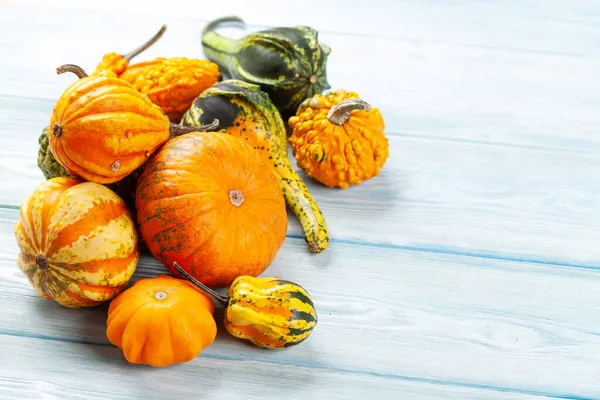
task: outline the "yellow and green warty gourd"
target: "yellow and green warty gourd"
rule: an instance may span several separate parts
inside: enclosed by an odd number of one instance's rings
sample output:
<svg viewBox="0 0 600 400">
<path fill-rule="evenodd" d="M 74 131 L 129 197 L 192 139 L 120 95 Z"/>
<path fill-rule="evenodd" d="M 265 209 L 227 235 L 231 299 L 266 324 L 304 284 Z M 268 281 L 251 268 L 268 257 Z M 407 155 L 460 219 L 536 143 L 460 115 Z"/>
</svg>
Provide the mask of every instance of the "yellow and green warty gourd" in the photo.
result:
<svg viewBox="0 0 600 400">
<path fill-rule="evenodd" d="M 224 322 L 226 329 L 232 336 L 249 341 L 260 348 L 277 349 L 286 348 L 299 344 L 308 338 L 317 324 L 318 319 L 312 299 L 306 290 L 296 283 L 272 277 L 259 278 L 250 276 L 240 276 L 234 280 L 225 297 L 195 279 L 176 263 L 173 263 L 174 268 L 197 287 L 211 296 L 225 307 Z"/>
</svg>

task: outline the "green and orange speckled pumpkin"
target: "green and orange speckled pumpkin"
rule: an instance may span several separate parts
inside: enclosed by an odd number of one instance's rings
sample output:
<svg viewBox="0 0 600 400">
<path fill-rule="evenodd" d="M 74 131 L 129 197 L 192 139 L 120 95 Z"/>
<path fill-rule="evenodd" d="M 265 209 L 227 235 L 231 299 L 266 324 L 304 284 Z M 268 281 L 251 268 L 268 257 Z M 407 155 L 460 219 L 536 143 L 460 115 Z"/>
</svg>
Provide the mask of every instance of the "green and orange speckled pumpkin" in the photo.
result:
<svg viewBox="0 0 600 400">
<path fill-rule="evenodd" d="M 265 92 L 261 91 L 259 86 L 236 80 L 226 80 L 215 85 L 203 92 L 194 102 L 181 121 L 182 126 L 194 127 L 203 125 L 207 121 L 219 120 L 218 131 L 241 138 L 252 146 L 272 168 L 282 189 L 286 202 L 300 221 L 310 250 L 317 253 L 325 250 L 329 243 L 328 228 L 323 214 L 304 183 L 291 164 L 287 152 L 285 125 L 279 113 Z"/>
<path fill-rule="evenodd" d="M 268 164 L 245 141 L 233 136 L 216 133 L 191 133 L 169 140 L 146 164 L 137 184 L 136 203 L 140 232 L 152 254 L 170 269 L 174 260 L 190 268 L 190 273 L 197 279 L 210 286 L 227 286 L 239 275 L 259 275 L 270 265 L 285 240 L 287 228 L 287 216 L 284 198 L 275 176 L 269 170 Z"/>
<path fill-rule="evenodd" d="M 123 201 L 105 186 L 90 182 L 84 182 L 71 177 L 57 177 L 45 181 L 21 204 L 20 219 L 15 226 L 15 234 L 19 248 L 18 266 L 41 297 L 71 308 L 88 307 L 113 298 L 125 287 L 136 269 L 139 256 L 137 235 L 133 220 Z"/>
<path fill-rule="evenodd" d="M 308 292 L 298 284 L 277 278 L 269 277 L 260 278 L 248 276 L 238 276 L 229 288 L 226 296 L 221 295 L 195 279 L 191 276 L 175 262 L 174 268 L 198 287 L 210 295 L 225 307 L 224 324 L 227 330 L 232 336 L 242 339 L 248 340 L 260 348 L 279 349 L 294 346 L 306 340 L 313 331 L 319 320 L 312 300 Z"/>
<path fill-rule="evenodd" d="M 343 90 L 337 90 L 324 95 L 316 95 L 304 101 L 298 109 L 297 115 L 289 119 L 289 126 L 294 130 L 289 139 L 298 166 L 304 170 L 307 175 L 330 187 L 348 188 L 350 184 L 357 185 L 379 174 L 389 155 L 389 143 L 384 133 L 385 125 L 379 110 L 360 99 L 356 93 Z"/>
</svg>

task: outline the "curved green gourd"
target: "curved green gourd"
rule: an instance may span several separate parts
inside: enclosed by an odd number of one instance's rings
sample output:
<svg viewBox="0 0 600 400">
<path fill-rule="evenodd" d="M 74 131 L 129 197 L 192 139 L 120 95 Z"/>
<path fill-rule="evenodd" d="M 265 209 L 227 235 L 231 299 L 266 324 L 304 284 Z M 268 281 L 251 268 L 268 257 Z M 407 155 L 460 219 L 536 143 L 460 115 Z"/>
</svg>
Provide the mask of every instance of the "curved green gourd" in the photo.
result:
<svg viewBox="0 0 600 400">
<path fill-rule="evenodd" d="M 303 100 L 330 88 L 326 75 L 326 62 L 331 49 L 318 41 L 318 31 L 306 26 L 286 27 L 279 27 L 251 33 L 237 40 L 224 37 L 213 31 L 223 24 L 230 23 L 245 27 L 243 20 L 237 17 L 225 17 L 213 21 L 207 25 L 203 32 L 202 43 L 204 53 L 209 60 L 218 64 L 225 78 L 241 80 L 258 85 L 266 92 L 285 119 L 294 114 Z"/>
<path fill-rule="evenodd" d="M 219 124 L 217 131 L 239 137 L 249 143 L 271 166 L 278 180 L 287 204 L 298 218 L 302 226 L 310 250 L 317 253 L 323 251 L 329 244 L 328 230 L 323 214 L 302 180 L 293 168 L 288 157 L 285 126 L 279 113 L 266 93 L 260 90 L 259 86 L 238 80 L 225 80 L 214 85 L 202 93 L 183 116 L 181 126 L 198 126 L 218 118 Z"/>
</svg>

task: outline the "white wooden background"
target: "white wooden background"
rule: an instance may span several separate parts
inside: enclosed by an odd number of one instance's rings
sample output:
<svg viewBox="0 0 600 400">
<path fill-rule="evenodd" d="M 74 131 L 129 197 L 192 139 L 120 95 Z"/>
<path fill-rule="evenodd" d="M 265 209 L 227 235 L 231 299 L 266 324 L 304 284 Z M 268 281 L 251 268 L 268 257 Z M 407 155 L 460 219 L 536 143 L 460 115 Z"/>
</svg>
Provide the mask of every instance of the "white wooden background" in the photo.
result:
<svg viewBox="0 0 600 400">
<path fill-rule="evenodd" d="M 518 0 L 372 0 L 368 1 L 314 0 L 145 1 L 0 0 L 0 399 L 152 398 L 295 399 L 459 399 L 600 398 L 600 70 L 600 1 Z M 57 98 L 75 78 L 56 74 L 55 67 L 73 62 L 91 71 L 106 51 L 127 52 L 154 33 L 163 22 L 169 25 L 164 38 L 137 60 L 163 56 L 203 57 L 199 34 L 208 20 L 233 13 L 245 19 L 252 30 L 270 26 L 310 25 L 320 31 L 320 39 L 332 48 L 327 70 L 332 86 L 355 91 L 383 112 L 392 153 L 380 176 L 348 191 L 333 190 L 308 182 L 329 223 L 333 242 L 324 254 L 308 254 L 297 222 L 292 217 L 285 245 L 266 274 L 299 282 L 313 295 L 321 321 L 305 343 L 283 351 L 262 351 L 228 336 L 220 323 L 217 341 L 191 363 L 160 369 L 130 365 L 105 337 L 106 306 L 73 311 L 38 298 L 16 266 L 17 248 L 13 233 L 21 201 L 44 179 L 36 164 L 37 140 Z M 165 271 L 157 261 L 145 255 L 135 277 L 150 276 Z"/>
</svg>

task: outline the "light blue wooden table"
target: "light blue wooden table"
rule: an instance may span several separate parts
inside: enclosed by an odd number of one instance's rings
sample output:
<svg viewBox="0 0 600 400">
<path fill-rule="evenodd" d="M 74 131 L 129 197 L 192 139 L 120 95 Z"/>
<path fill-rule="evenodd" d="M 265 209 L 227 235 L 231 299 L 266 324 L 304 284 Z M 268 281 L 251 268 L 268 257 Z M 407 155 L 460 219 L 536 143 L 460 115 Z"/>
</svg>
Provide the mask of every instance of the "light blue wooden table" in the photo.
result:
<svg viewBox="0 0 600 400">
<path fill-rule="evenodd" d="M 275 0 L 169 1 L 25 1 L 0 0 L 0 343 L 0 398 L 7 399 L 214 399 L 459 399 L 600 398 L 600 1 L 473 0 L 371 1 L 311 0 L 289 3 Z M 38 137 L 59 95 L 73 79 L 54 72 L 60 64 L 75 63 L 90 71 L 107 51 L 127 52 L 164 23 L 169 27 L 165 36 L 139 59 L 167 56 L 203 57 L 199 34 L 208 20 L 233 13 L 245 19 L 252 30 L 275 25 L 310 25 L 321 31 L 320 39 L 332 48 L 327 74 L 333 87 L 356 91 L 385 115 L 391 155 L 380 176 L 347 191 L 335 190 L 308 183 L 329 223 L 333 242 L 324 254 L 308 254 L 298 222 L 291 217 L 288 238 L 268 273 L 301 283 L 314 297 L 321 321 L 307 342 L 284 351 L 262 351 L 228 336 L 220 323 L 217 341 L 191 363 L 160 369 L 130 365 L 105 337 L 106 306 L 73 311 L 38 298 L 16 265 L 17 248 L 13 233 L 20 203 L 44 179 L 36 164 Z M 135 277 L 152 276 L 165 270 L 157 261 L 145 254 Z"/>
</svg>

